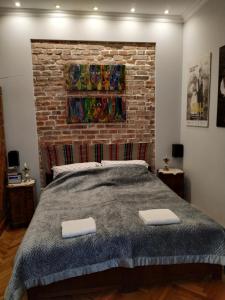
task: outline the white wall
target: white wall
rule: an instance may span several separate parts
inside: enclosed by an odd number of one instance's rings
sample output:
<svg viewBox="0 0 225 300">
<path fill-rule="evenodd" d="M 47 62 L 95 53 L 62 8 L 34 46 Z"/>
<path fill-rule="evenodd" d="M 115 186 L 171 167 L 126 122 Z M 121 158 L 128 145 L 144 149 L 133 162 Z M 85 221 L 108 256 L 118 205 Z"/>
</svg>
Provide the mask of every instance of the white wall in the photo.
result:
<svg viewBox="0 0 225 300">
<path fill-rule="evenodd" d="M 21 15 L 11 15 L 0 16 L 0 77 L 8 77 L 0 81 L 3 88 L 3 94 L 7 150 L 18 149 L 21 155 L 21 162 L 27 161 L 32 171 L 33 176 L 39 181 L 39 169 L 34 100 L 32 78 L 32 67 L 30 39 L 50 39 L 104 41 L 156 42 L 156 167 L 162 166 L 162 157 L 166 154 L 170 155 L 171 144 L 179 142 L 180 134 L 180 109 L 182 62 L 182 24 L 168 22 L 144 21 L 135 20 L 115 19 L 105 17 L 99 19 L 81 16 L 73 16 L 61 17 L 41 15 L 41 16 L 25 14 Z"/>
<path fill-rule="evenodd" d="M 216 128 L 217 106 L 218 74 L 219 54 L 219 47 L 225 45 L 225 36 L 224 32 L 225 24 L 225 0 L 215 0 L 209 1 L 198 11 L 198 13 L 187 22 L 184 27 L 183 46 L 183 77 L 182 100 L 181 137 L 181 142 L 183 142 L 185 151 L 183 164 L 189 183 L 189 195 L 193 204 L 200 208 L 223 225 L 225 225 L 225 128 Z M 209 124 L 209 128 L 188 127 L 185 125 L 186 109 L 186 98 L 187 84 L 188 66 L 202 56 L 212 51 L 212 68 L 210 105 Z"/>
</svg>

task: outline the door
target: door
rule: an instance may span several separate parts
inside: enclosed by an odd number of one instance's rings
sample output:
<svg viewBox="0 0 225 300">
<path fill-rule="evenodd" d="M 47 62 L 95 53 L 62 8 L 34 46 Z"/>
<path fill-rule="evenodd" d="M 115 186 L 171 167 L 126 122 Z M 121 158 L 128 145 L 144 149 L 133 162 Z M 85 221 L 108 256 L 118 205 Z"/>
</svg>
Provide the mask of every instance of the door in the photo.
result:
<svg viewBox="0 0 225 300">
<path fill-rule="evenodd" d="M 3 219 L 5 216 L 5 186 L 6 166 L 6 155 L 5 144 L 4 125 L 3 113 L 2 96 L 2 90 L 0 86 L 0 228 Z"/>
</svg>

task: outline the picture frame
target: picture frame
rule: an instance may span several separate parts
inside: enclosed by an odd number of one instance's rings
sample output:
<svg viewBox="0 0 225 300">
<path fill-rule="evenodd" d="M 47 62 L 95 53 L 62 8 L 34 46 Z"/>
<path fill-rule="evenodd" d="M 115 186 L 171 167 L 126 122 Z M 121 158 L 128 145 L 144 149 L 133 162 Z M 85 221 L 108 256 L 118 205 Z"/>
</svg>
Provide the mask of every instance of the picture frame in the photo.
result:
<svg viewBox="0 0 225 300">
<path fill-rule="evenodd" d="M 187 105 L 186 122 L 187 126 L 205 127 L 209 127 L 209 115 L 210 93 L 211 71 L 211 53 L 202 57 L 196 64 L 192 64 L 189 68 L 188 72 L 187 95 Z"/>
</svg>

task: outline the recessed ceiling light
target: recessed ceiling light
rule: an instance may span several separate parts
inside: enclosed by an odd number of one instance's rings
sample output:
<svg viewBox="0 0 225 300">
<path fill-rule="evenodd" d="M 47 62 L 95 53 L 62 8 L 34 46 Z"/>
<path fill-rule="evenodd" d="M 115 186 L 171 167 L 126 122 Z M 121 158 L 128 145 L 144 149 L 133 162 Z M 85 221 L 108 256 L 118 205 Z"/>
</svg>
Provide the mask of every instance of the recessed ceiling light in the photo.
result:
<svg viewBox="0 0 225 300">
<path fill-rule="evenodd" d="M 19 2 L 15 2 L 15 6 L 18 7 L 22 6 L 21 5 L 21 3 Z"/>
<path fill-rule="evenodd" d="M 169 10 L 168 9 L 164 11 L 164 14 L 169 14 Z"/>
<path fill-rule="evenodd" d="M 98 11 L 98 7 L 96 5 L 93 9 L 94 11 Z"/>
<path fill-rule="evenodd" d="M 135 12 L 135 8 L 134 7 L 129 10 L 133 13 Z"/>
<path fill-rule="evenodd" d="M 60 5 L 56 5 L 56 9 L 59 9 L 60 7 Z"/>
</svg>

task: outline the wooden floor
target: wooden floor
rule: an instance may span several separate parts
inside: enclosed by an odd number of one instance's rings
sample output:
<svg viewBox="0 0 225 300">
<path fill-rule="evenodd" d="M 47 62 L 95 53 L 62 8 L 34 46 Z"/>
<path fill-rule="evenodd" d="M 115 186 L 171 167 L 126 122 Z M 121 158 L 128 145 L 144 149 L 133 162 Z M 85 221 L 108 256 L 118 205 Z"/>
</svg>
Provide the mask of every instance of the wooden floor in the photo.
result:
<svg viewBox="0 0 225 300">
<path fill-rule="evenodd" d="M 6 230 L 1 234 L 0 239 L 0 300 L 4 299 L 3 298 L 4 291 L 8 283 L 9 279 L 10 278 L 12 269 L 13 261 L 15 255 L 18 247 L 24 235 L 25 231 L 25 229 L 18 229 L 14 230 Z"/>
<path fill-rule="evenodd" d="M 76 300 L 147 300 L 225 300 L 225 284 L 221 281 L 206 281 L 204 282 L 178 282 L 160 286 L 155 286 L 151 288 L 138 290 L 131 292 L 120 292 L 116 290 L 109 290 L 105 291 L 100 294 L 84 295 L 76 296 Z M 10 277 L 14 257 L 17 249 L 25 232 L 24 228 L 15 230 L 6 230 L 0 237 L 0 300 L 3 300 L 4 291 Z M 64 300 L 60 298 L 59 300 Z"/>
</svg>

